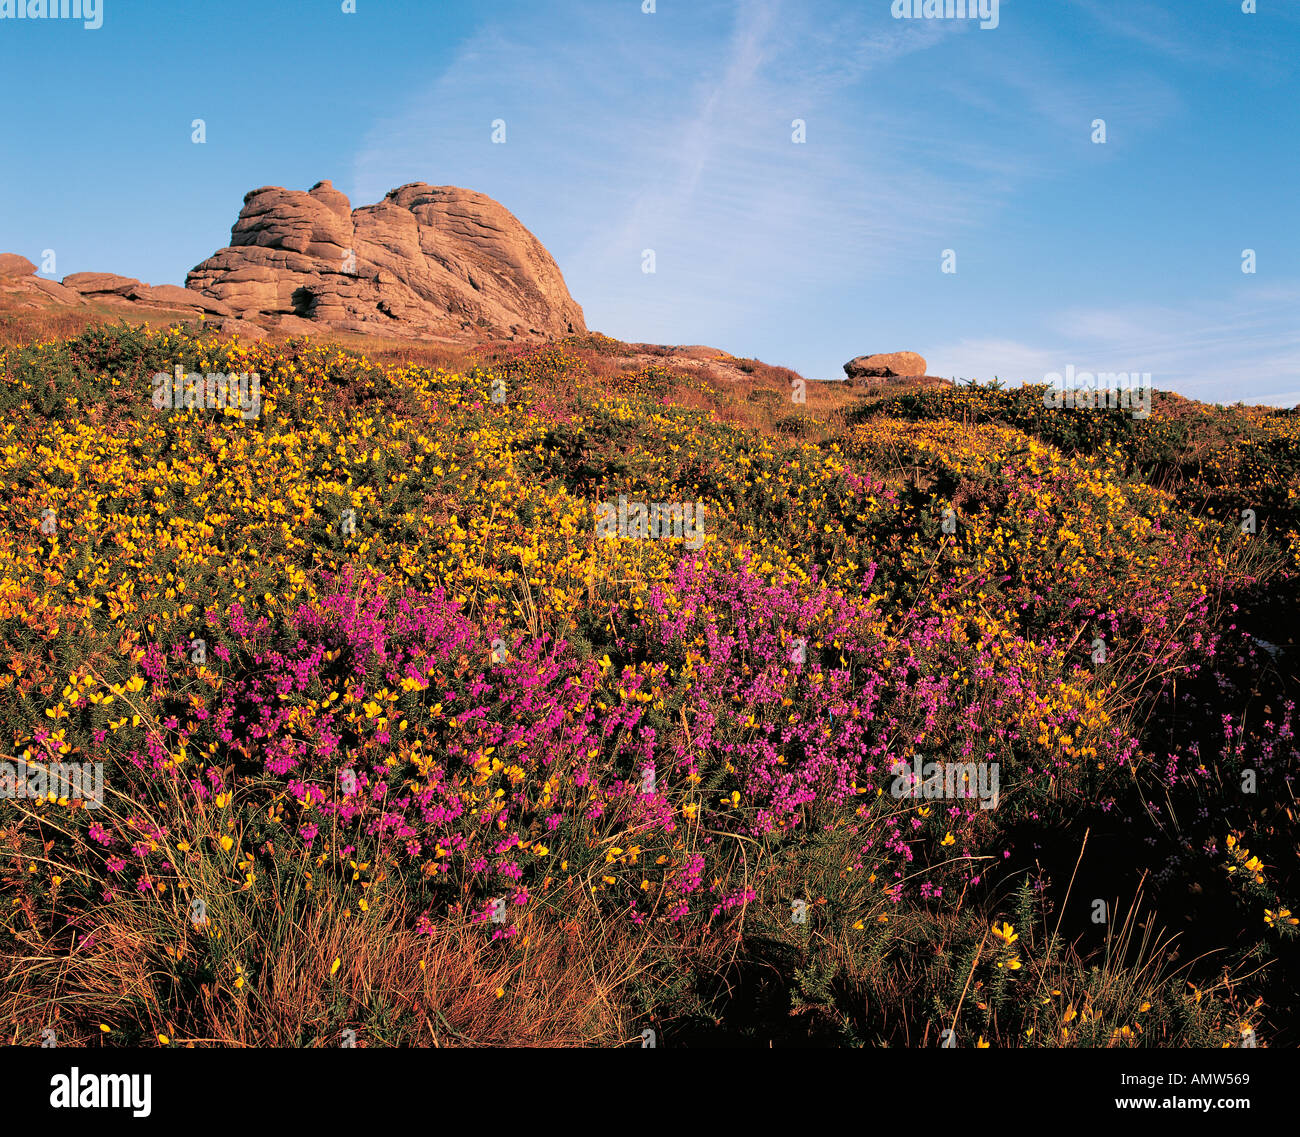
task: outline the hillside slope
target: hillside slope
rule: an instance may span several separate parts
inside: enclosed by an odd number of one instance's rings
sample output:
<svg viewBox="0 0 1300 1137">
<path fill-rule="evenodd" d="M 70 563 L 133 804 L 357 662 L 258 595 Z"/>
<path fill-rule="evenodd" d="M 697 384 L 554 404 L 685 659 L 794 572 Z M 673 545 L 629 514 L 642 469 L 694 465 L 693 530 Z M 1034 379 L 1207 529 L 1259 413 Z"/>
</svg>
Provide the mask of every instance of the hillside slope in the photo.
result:
<svg viewBox="0 0 1300 1137">
<path fill-rule="evenodd" d="M 15 760 L 104 763 L 103 806 L 73 794 L 0 800 L 3 1014 L 22 1038 L 57 1017 L 61 1039 L 315 1045 L 354 1029 L 363 1044 L 633 1043 L 649 1029 L 664 1043 L 934 1045 L 951 1028 L 960 1046 L 1162 1046 L 1295 1045 L 1297 903 L 1294 600 L 1300 557 L 1300 418 L 1286 411 L 1204 407 L 1161 395 L 1150 418 L 1042 407 L 1041 391 L 927 386 L 873 392 L 811 382 L 796 400 L 790 373 L 755 365 L 721 377 L 595 334 L 538 346 L 484 345 L 443 367 L 306 340 L 246 342 L 206 330 L 98 328 L 66 341 L 0 349 L 0 518 L 0 713 Z M 158 382 L 180 373 L 237 377 L 219 388 Z"/>
</svg>

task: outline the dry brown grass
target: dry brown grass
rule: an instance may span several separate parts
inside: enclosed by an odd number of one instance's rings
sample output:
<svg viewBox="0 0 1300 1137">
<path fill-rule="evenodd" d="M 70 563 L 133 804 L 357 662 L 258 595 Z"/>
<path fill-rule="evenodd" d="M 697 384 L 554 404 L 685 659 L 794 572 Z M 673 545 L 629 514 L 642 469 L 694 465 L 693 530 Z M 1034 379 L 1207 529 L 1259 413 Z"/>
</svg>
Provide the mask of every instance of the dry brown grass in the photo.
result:
<svg viewBox="0 0 1300 1137">
<path fill-rule="evenodd" d="M 413 364 L 436 369 L 440 368 L 450 371 L 464 371 L 474 366 L 483 352 L 485 345 L 475 342 L 458 343 L 449 341 L 384 339 L 329 332 L 325 330 L 320 336 L 309 337 L 316 341 L 332 344 L 365 355 L 376 362 Z"/>
<path fill-rule="evenodd" d="M 234 903 L 213 902 L 208 930 L 193 927 L 184 906 L 124 899 L 99 907 L 90 948 L 46 941 L 22 957 L 0 961 L 4 981 L 0 1012 L 10 1044 L 35 1043 L 47 1027 L 56 1030 L 60 1046 L 132 1042 L 152 1046 L 161 1034 L 173 1046 L 338 1046 L 350 1027 L 358 1046 L 549 1046 L 616 1045 L 640 1032 L 627 1022 L 618 991 L 644 950 L 600 922 L 585 923 L 534 914 L 523 917 L 515 943 L 491 942 L 489 925 L 439 920 L 432 935 L 415 934 L 400 889 L 385 897 L 375 896 L 365 913 L 329 900 L 307 903 L 302 894 L 269 917 Z M 571 897 L 567 911 L 581 912 L 581 897 Z"/>
<path fill-rule="evenodd" d="M 182 881 L 160 893 L 124 892 L 104 903 L 59 894 L 89 883 L 79 855 L 45 862 L 60 882 L 48 896 L 31 889 L 27 861 L 16 853 L 16 830 L 7 830 L 0 873 L 15 901 L 5 921 L 7 952 L 0 959 L 0 1030 L 12 1044 L 37 1044 L 45 1028 L 55 1029 L 59 1045 L 155 1045 L 160 1035 L 179 1046 L 334 1046 L 352 1028 L 358 1046 L 478 1046 L 615 1045 L 637 1034 L 627 1020 L 622 989 L 639 971 L 650 941 L 631 938 L 627 924 L 601 917 L 578 879 L 558 883 L 516 918 L 518 935 L 493 942 L 493 926 L 450 911 L 422 934 L 409 889 L 378 866 L 364 886 L 342 862 L 334 866 L 305 852 L 280 862 L 253 894 L 212 837 L 175 854 Z M 112 793 L 103 810 L 158 824 L 164 813 L 187 833 L 215 833 L 221 808 L 191 803 L 170 788 L 166 802 Z M 14 802 L 21 825 L 60 826 L 51 814 Z M 206 926 L 191 920 L 192 897 L 206 903 Z M 83 911 L 75 930 L 57 912 Z"/>
<path fill-rule="evenodd" d="M 90 327 L 124 320 L 133 325 L 144 323 L 156 329 L 195 320 L 192 314 L 166 310 L 150 311 L 142 309 L 138 313 L 124 308 L 92 301 L 85 307 L 71 307 L 53 304 L 36 308 L 22 306 L 14 294 L 0 291 L 0 345 L 10 346 L 77 336 Z"/>
<path fill-rule="evenodd" d="M 91 300 L 83 307 L 71 307 L 52 303 L 35 307 L 27 306 L 18 294 L 0 291 L 0 345 L 15 345 L 77 336 L 90 327 L 122 321 L 132 325 L 144 324 L 155 329 L 181 324 L 203 324 L 193 313 L 176 310 L 136 308 Z M 310 337 L 315 342 L 333 344 L 383 362 L 406 362 L 436 368 L 455 370 L 472 365 L 485 346 L 484 342 L 394 339 L 353 335 L 322 328 L 321 333 Z M 296 334 L 272 330 L 267 331 L 267 340 L 277 343 L 296 338 Z"/>
</svg>

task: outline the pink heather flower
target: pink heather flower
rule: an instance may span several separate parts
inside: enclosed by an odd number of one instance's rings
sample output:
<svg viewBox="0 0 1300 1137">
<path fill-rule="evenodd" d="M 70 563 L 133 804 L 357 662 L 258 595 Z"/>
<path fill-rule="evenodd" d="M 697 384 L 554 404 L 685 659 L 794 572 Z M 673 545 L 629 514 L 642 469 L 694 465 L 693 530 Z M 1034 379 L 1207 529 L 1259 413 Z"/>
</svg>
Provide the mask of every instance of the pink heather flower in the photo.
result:
<svg viewBox="0 0 1300 1137">
<path fill-rule="evenodd" d="M 299 831 L 301 836 L 307 841 L 311 841 L 318 835 L 318 826 L 314 823 L 310 823 L 301 826 Z"/>
<path fill-rule="evenodd" d="M 106 862 L 106 868 L 112 872 L 119 872 L 126 868 L 126 864 L 125 860 L 117 856 L 112 856 Z"/>
<path fill-rule="evenodd" d="M 112 843 L 112 839 L 100 824 L 96 822 L 89 827 L 89 836 L 94 840 L 106 846 Z"/>
</svg>

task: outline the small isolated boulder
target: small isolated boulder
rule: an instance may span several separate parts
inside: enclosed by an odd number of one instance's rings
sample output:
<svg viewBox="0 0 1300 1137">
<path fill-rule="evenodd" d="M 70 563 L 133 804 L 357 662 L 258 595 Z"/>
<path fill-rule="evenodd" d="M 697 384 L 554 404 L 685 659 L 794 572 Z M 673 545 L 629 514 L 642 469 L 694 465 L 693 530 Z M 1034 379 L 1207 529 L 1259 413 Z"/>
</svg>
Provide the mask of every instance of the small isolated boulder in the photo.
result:
<svg viewBox="0 0 1300 1137">
<path fill-rule="evenodd" d="M 16 254 L 5 253 L 0 255 L 0 277 L 24 277 L 36 274 L 36 266 L 26 258 Z"/>
<path fill-rule="evenodd" d="M 142 285 L 139 280 L 110 273 L 98 272 L 80 272 L 63 277 L 62 285 L 84 295 L 104 295 L 113 294 L 125 296 L 129 292 Z"/>
<path fill-rule="evenodd" d="M 850 381 L 869 378 L 886 378 L 924 376 L 926 372 L 926 360 L 916 352 L 904 351 L 892 353 L 859 356 L 844 365 L 844 371 Z"/>
</svg>

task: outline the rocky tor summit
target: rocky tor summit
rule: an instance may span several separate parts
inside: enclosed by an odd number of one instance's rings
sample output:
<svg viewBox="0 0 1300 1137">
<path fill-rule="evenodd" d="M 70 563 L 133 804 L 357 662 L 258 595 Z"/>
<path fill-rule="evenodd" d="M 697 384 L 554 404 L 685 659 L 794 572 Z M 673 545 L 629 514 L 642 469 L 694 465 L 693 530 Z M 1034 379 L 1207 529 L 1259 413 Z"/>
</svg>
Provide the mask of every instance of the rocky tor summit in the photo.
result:
<svg viewBox="0 0 1300 1137">
<path fill-rule="evenodd" d="M 347 198 L 324 180 L 305 192 L 267 186 L 248 193 L 228 245 L 190 271 L 185 287 L 225 303 L 238 318 L 305 331 L 300 320 L 360 334 L 409 336 L 434 335 L 453 336 L 476 328 L 518 337 L 552 337 L 586 331 L 582 311 L 569 293 L 556 263 L 541 243 L 504 206 L 483 194 L 459 188 L 412 183 L 390 191 L 381 202 L 352 210 Z"/>
<path fill-rule="evenodd" d="M 587 332 L 582 309 L 570 294 L 558 266 L 546 248 L 509 210 L 487 195 L 462 188 L 413 182 L 391 190 L 379 203 L 352 208 L 348 198 L 325 179 L 305 191 L 267 185 L 246 193 L 228 244 L 190 270 L 185 286 L 149 284 L 110 272 L 78 272 L 57 281 L 39 275 L 32 261 L 14 254 L 0 254 L 0 291 L 7 307 L 38 309 L 67 306 L 109 317 L 206 319 L 220 330 L 258 339 L 269 333 L 315 335 L 334 332 L 381 338 L 455 341 L 554 339 Z M 848 386 L 941 382 L 926 375 L 926 359 L 913 351 L 858 356 L 844 365 Z M 704 370 L 725 381 L 743 382 L 749 374 L 727 363 L 732 357 L 713 348 L 675 348 L 670 357 L 687 370 Z"/>
<path fill-rule="evenodd" d="M 70 274 L 61 283 L 38 276 L 31 261 L 13 254 L 0 254 L 0 290 L 16 295 L 20 306 L 85 306 L 93 302 L 114 308 L 205 316 L 223 328 L 254 336 L 271 329 L 303 334 L 329 330 L 399 338 L 553 338 L 586 331 L 582 309 L 573 299 L 551 254 L 504 206 L 484 194 L 462 188 L 411 183 L 390 191 L 381 202 L 352 209 L 347 197 L 323 180 L 306 192 L 266 186 L 249 192 L 231 232 L 231 242 L 189 272 L 184 289 L 174 285 L 151 286 L 135 279 L 104 272 Z"/>
</svg>

